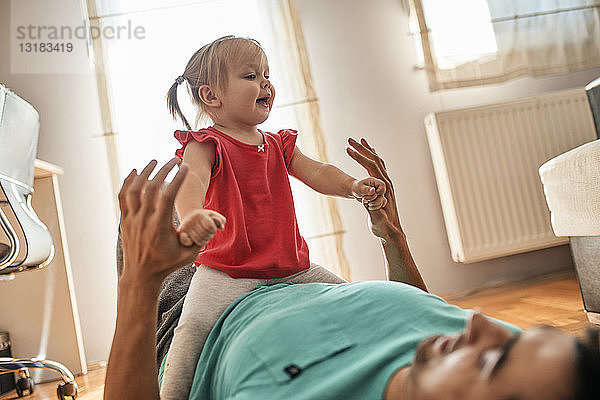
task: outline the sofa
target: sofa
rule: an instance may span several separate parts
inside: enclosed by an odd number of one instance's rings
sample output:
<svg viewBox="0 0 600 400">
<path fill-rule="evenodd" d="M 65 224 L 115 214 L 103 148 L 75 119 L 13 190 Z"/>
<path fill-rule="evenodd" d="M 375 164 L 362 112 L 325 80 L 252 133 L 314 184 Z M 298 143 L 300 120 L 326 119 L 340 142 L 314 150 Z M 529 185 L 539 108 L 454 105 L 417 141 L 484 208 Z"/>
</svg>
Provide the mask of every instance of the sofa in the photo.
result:
<svg viewBox="0 0 600 400">
<path fill-rule="evenodd" d="M 568 237 L 585 310 L 590 321 L 596 324 L 600 324 L 600 139 L 582 145 L 550 160 L 540 167 L 539 172 L 544 188 L 547 204 L 551 214 L 551 222 L 555 235 Z"/>
</svg>

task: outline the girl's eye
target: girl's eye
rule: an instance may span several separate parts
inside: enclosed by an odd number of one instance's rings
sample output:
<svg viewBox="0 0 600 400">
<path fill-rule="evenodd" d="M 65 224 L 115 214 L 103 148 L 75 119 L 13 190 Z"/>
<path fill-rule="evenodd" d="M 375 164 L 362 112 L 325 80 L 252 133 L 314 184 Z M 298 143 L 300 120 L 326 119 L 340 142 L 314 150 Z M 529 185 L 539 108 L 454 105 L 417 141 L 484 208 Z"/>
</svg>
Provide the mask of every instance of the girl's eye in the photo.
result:
<svg viewBox="0 0 600 400">
<path fill-rule="evenodd" d="M 269 75 L 264 75 L 265 79 L 269 79 Z"/>
<path fill-rule="evenodd" d="M 256 77 L 256 75 L 254 74 L 248 74 L 250 75 L 246 75 L 245 78 L 248 79 L 255 79 Z"/>
</svg>

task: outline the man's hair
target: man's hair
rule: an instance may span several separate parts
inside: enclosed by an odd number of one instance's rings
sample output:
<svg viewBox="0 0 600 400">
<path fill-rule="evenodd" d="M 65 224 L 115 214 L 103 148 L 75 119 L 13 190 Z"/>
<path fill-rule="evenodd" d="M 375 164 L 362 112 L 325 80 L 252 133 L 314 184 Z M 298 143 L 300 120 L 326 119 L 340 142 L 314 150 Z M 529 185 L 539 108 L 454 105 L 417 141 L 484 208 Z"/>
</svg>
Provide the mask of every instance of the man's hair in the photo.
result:
<svg viewBox="0 0 600 400">
<path fill-rule="evenodd" d="M 576 366 L 575 370 L 576 378 L 576 384 L 574 400 L 595 400 L 600 399 L 600 386 L 598 382 L 600 375 L 600 364 L 599 335 L 600 329 L 596 328 L 588 328 L 586 332 L 586 339 L 577 339 L 575 344 L 576 348 Z"/>
</svg>

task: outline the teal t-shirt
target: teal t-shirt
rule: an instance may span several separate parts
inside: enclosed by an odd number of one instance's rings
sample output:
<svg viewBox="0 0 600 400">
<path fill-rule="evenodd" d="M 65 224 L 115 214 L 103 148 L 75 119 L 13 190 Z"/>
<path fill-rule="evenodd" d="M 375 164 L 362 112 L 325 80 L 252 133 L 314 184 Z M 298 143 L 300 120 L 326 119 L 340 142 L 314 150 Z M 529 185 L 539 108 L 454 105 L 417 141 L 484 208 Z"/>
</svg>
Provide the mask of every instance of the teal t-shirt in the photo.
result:
<svg viewBox="0 0 600 400">
<path fill-rule="evenodd" d="M 391 376 L 400 368 L 411 363 L 418 343 L 423 339 L 435 334 L 447 334 L 462 331 L 471 312 L 448 304 L 441 298 L 405 284 L 385 281 L 370 281 L 337 285 L 316 283 L 295 285 L 290 283 L 261 287 L 237 299 L 222 315 L 208 337 L 198 364 L 189 399 L 362 399 L 381 399 Z M 519 329 L 506 325 L 512 330 Z"/>
</svg>

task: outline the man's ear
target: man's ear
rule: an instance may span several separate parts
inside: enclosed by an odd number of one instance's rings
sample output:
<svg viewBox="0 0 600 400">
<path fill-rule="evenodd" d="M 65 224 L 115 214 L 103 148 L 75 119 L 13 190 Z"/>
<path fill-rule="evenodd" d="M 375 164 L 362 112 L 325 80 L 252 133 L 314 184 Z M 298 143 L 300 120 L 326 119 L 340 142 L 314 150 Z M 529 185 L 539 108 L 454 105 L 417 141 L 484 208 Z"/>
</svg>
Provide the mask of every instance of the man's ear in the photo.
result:
<svg viewBox="0 0 600 400">
<path fill-rule="evenodd" d="M 206 105 L 210 107 L 219 107 L 221 104 L 221 102 L 215 91 L 211 87 L 207 85 L 203 85 L 198 88 L 199 96 L 202 102 Z"/>
</svg>

